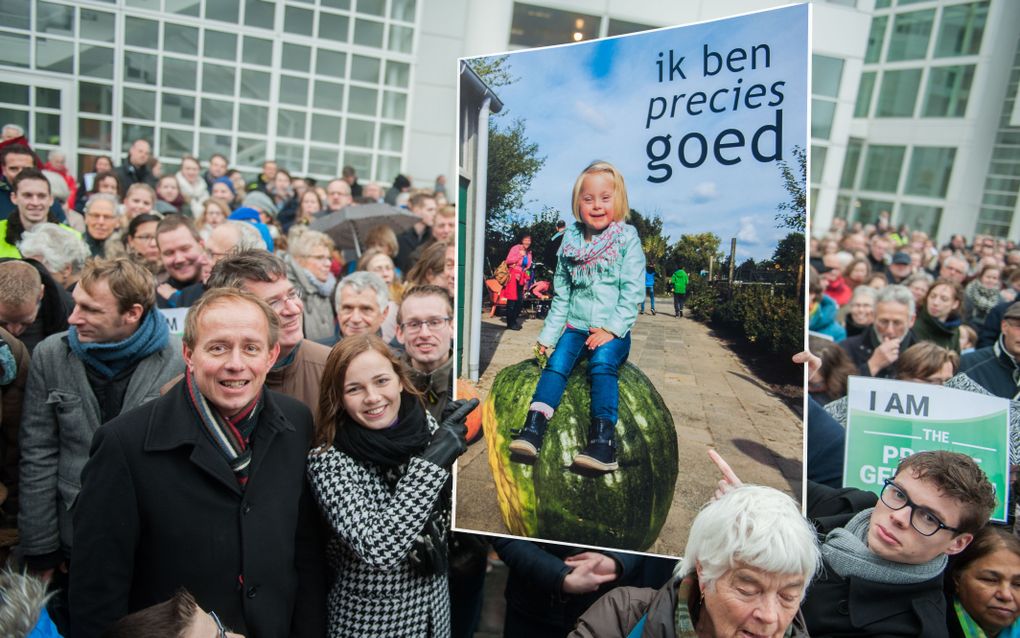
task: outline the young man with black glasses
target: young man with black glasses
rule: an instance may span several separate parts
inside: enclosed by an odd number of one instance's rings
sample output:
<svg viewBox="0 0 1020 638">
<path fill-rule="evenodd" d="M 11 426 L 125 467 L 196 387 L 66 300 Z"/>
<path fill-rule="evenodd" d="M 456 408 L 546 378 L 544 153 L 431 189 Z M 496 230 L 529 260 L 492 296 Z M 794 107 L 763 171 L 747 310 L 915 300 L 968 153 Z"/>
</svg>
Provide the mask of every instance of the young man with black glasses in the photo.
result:
<svg viewBox="0 0 1020 638">
<path fill-rule="evenodd" d="M 885 481 L 880 497 L 854 488 L 838 490 L 812 483 L 808 487 L 807 515 L 825 536 L 822 551 L 825 569 L 808 591 L 802 609 L 811 636 L 947 636 L 943 590 L 943 574 L 948 556 L 960 553 L 971 542 L 974 533 L 986 524 L 996 502 L 993 488 L 981 468 L 967 455 L 943 451 L 919 452 L 902 460 L 893 479 Z"/>
<path fill-rule="evenodd" d="M 423 285 L 412 288 L 404 294 L 397 317 L 397 340 L 404 346 L 412 379 L 416 387 L 423 392 L 427 409 L 439 421 L 444 409 L 452 398 L 452 345 L 453 331 L 452 322 L 453 306 L 451 297 L 445 288 L 434 285 Z"/>
</svg>

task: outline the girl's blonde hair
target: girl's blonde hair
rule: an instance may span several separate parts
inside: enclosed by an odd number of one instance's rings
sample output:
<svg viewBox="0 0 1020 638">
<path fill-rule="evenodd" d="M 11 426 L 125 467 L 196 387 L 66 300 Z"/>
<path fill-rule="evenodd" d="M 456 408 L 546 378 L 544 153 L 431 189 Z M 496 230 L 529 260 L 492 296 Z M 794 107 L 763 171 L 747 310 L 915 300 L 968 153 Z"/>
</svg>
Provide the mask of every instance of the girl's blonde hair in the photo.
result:
<svg viewBox="0 0 1020 638">
<path fill-rule="evenodd" d="M 610 163 L 598 160 L 591 163 L 581 172 L 574 185 L 572 197 L 572 211 L 576 221 L 581 221 L 579 210 L 580 206 L 579 196 L 584 178 L 590 174 L 604 173 L 608 174 L 613 178 L 614 188 L 614 199 L 613 203 L 614 209 L 613 221 L 619 222 L 626 220 L 630 209 L 624 179 L 621 173 Z"/>
</svg>

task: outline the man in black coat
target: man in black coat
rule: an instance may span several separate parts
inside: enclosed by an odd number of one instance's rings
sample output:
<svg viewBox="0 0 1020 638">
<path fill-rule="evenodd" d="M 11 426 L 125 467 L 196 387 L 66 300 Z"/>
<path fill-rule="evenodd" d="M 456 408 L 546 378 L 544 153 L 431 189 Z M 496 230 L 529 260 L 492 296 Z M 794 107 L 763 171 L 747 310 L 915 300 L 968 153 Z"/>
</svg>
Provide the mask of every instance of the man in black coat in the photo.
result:
<svg viewBox="0 0 1020 638">
<path fill-rule="evenodd" d="M 279 320 L 267 303 L 245 291 L 221 288 L 209 291 L 190 311 L 184 333 L 186 376 L 165 395 L 111 421 L 96 433 L 75 511 L 70 596 L 72 637 L 95 637 L 124 615 L 170 598 L 179 587 L 188 588 L 203 609 L 214 611 L 229 628 L 251 638 L 326 635 L 323 528 L 305 478 L 305 463 L 314 427 L 309 410 L 297 401 L 263 389 L 264 379 L 278 356 Z"/>
<path fill-rule="evenodd" d="M 811 636 L 923 636 L 927 638 L 947 636 L 945 600 L 943 594 L 943 574 L 948 558 L 969 546 L 975 532 L 985 525 L 995 505 L 994 489 L 979 466 L 967 455 L 943 451 L 926 451 L 902 459 L 893 478 L 885 481 L 879 500 L 872 493 L 851 488 L 840 490 L 809 482 L 806 514 L 826 537 L 821 549 L 825 568 L 809 589 L 801 608 Z"/>
<path fill-rule="evenodd" d="M 129 149 L 126 161 L 115 169 L 122 191 L 122 198 L 132 184 L 143 183 L 155 188 L 158 180 L 149 167 L 149 162 L 152 156 L 151 146 L 147 140 L 139 138 L 134 141 Z"/>
<path fill-rule="evenodd" d="M 995 396 L 1015 400 L 1020 396 L 1020 362 L 1020 302 L 1015 302 L 1004 311 L 1000 324 L 1000 334 L 993 345 L 965 354 L 961 360 L 960 373 Z"/>
<path fill-rule="evenodd" d="M 895 365 L 901 353 L 918 341 L 911 329 L 916 318 L 914 298 L 909 289 L 901 285 L 890 285 L 881 289 L 877 296 L 875 306 L 875 320 L 872 326 L 858 335 L 846 339 L 838 343 L 850 356 L 860 375 L 883 378 L 893 378 L 895 371 Z"/>
</svg>

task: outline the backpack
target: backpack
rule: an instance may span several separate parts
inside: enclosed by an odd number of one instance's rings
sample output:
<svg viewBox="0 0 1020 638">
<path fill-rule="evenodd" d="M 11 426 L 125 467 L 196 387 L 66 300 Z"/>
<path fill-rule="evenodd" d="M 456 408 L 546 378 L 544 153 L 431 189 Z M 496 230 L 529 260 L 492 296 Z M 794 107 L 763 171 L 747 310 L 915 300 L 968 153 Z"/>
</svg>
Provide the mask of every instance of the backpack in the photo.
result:
<svg viewBox="0 0 1020 638">
<path fill-rule="evenodd" d="M 502 286 L 505 286 L 509 279 L 510 274 L 509 271 L 509 267 L 504 259 L 497 267 L 492 277 Z"/>
</svg>

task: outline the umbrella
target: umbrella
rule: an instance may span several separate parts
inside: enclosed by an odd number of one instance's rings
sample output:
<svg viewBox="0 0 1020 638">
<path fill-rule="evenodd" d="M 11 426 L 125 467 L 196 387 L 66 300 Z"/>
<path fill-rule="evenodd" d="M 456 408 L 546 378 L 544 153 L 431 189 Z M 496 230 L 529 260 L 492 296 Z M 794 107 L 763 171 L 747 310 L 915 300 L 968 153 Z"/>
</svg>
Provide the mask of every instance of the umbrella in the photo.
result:
<svg viewBox="0 0 1020 638">
<path fill-rule="evenodd" d="M 411 227 L 419 220 L 417 216 L 387 204 L 353 204 L 313 220 L 309 225 L 309 230 L 316 230 L 327 234 L 339 250 L 354 250 L 360 258 L 364 241 L 372 229 L 379 225 L 388 225 L 398 234 Z"/>
</svg>

